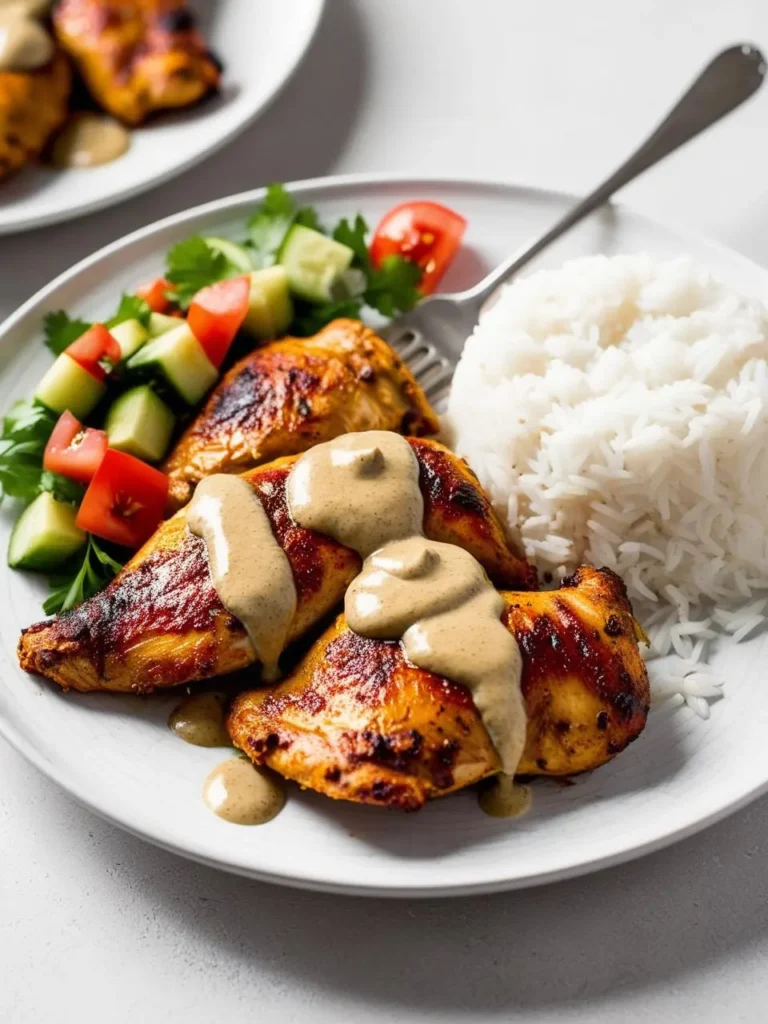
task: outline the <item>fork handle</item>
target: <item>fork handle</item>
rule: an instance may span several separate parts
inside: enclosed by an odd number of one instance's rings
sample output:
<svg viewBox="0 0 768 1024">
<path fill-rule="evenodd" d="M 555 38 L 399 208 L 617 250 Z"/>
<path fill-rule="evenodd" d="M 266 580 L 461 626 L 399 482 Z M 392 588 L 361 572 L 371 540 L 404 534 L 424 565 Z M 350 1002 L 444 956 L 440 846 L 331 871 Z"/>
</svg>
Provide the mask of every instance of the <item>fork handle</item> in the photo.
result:
<svg viewBox="0 0 768 1024">
<path fill-rule="evenodd" d="M 761 85 L 766 73 L 766 63 L 760 51 L 752 45 L 738 45 L 723 51 L 708 64 L 664 120 L 643 144 L 608 178 L 542 236 L 504 262 L 475 287 L 464 293 L 462 298 L 476 301 L 479 306 L 503 283 L 567 231 L 604 204 L 621 188 L 715 123 L 750 97 Z"/>
</svg>

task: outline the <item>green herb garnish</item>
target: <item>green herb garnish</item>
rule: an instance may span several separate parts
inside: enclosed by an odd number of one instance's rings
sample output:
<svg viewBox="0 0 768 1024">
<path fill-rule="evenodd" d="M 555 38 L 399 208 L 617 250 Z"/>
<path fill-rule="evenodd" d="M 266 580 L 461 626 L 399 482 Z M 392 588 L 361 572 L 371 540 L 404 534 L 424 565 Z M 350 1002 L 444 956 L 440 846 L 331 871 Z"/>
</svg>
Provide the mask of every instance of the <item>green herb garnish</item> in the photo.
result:
<svg viewBox="0 0 768 1024">
<path fill-rule="evenodd" d="M 152 311 L 148 303 L 137 295 L 124 293 L 122 297 L 116 314 L 105 323 L 106 328 L 112 328 L 128 320 L 137 320 L 144 328 L 148 327 Z"/>
<path fill-rule="evenodd" d="M 389 317 L 411 310 L 422 297 L 417 287 L 421 279 L 421 269 L 415 264 L 398 255 L 392 255 L 385 258 L 379 268 L 374 268 L 371 262 L 366 241 L 368 226 L 362 215 L 357 215 L 352 223 L 343 218 L 334 230 L 332 238 L 352 249 L 355 254 L 352 266 L 364 273 L 367 282 L 363 298 L 366 305 Z"/>
<path fill-rule="evenodd" d="M 43 320 L 44 338 L 44 343 L 55 356 L 59 355 L 71 344 L 91 327 L 91 323 L 78 319 L 71 319 L 64 310 L 47 313 Z"/>
<path fill-rule="evenodd" d="M 89 535 L 84 555 L 73 562 L 70 571 L 58 574 L 48 580 L 52 591 L 42 607 L 47 615 L 63 613 L 78 605 L 103 589 L 124 566 L 112 557 L 93 536 Z"/>
<path fill-rule="evenodd" d="M 171 297 L 184 309 L 199 290 L 224 278 L 232 271 L 223 253 L 215 250 L 200 236 L 193 236 L 172 247 L 167 256 L 166 277 L 175 286 Z"/>
</svg>

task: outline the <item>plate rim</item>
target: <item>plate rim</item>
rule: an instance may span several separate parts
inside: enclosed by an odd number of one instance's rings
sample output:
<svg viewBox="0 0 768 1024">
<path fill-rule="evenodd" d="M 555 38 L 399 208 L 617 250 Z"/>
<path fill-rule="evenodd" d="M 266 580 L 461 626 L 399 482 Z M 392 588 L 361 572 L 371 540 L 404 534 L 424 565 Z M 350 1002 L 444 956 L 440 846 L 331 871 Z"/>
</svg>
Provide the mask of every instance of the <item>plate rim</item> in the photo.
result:
<svg viewBox="0 0 768 1024">
<path fill-rule="evenodd" d="M 327 6 L 327 0 L 305 0 L 313 5 L 292 59 L 287 62 L 277 85 L 258 103 L 211 144 L 171 167 L 119 191 L 119 195 L 110 195 L 61 208 L 57 211 L 29 215 L 24 218 L 7 220 L 0 216 L 0 236 L 15 234 L 71 221 L 123 203 L 172 180 L 217 153 L 254 123 L 279 97 L 293 78 L 309 51 L 316 37 Z"/>
<path fill-rule="evenodd" d="M 472 882 L 438 883 L 432 886 L 400 884 L 386 886 L 340 883 L 294 873 L 281 873 L 223 861 L 145 830 L 91 800 L 78 783 L 56 771 L 44 755 L 4 716 L 0 713 L 0 734 L 18 753 L 85 808 L 123 830 L 158 847 L 204 865 L 244 877 L 289 887 L 337 894 L 386 898 L 432 898 L 483 894 L 535 887 L 592 873 L 648 855 L 687 838 L 731 815 L 768 791 L 768 777 L 703 815 L 684 812 L 683 808 L 676 828 L 641 842 L 629 842 L 603 854 L 542 873 Z M 0 347 L 19 323 L 45 303 L 50 296 L 80 274 L 108 258 L 166 230 L 176 228 L 209 215 L 224 214 L 240 206 L 256 203 L 265 193 L 265 186 L 213 200 L 158 220 L 96 250 L 41 288 L 0 324 Z M 301 194 L 319 190 L 337 195 L 360 186 L 384 187 L 394 185 L 427 191 L 432 188 L 476 189 L 480 191 L 509 191 L 515 195 L 572 204 L 579 198 L 571 193 L 485 177 L 420 176 L 399 172 L 330 175 L 285 183 L 291 193 Z M 763 273 L 767 270 L 745 255 L 720 242 L 677 225 L 650 217 L 623 203 L 611 203 L 611 207 L 654 228 L 678 235 L 683 241 L 721 253 L 727 259 Z"/>
</svg>

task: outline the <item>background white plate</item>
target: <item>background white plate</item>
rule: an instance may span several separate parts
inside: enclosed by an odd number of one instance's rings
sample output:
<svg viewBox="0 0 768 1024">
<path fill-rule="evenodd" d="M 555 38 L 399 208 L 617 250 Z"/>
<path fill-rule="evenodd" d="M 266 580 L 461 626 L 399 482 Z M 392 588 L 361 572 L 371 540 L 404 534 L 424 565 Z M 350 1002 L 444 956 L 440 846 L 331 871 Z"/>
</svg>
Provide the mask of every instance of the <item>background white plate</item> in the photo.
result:
<svg viewBox="0 0 768 1024">
<path fill-rule="evenodd" d="M 91 169 L 60 171 L 32 163 L 0 186 L 0 235 L 70 219 L 121 201 L 170 178 L 208 156 L 245 128 L 274 98 L 293 73 L 310 44 L 320 20 L 326 0 L 191 0 L 212 50 L 224 64 L 221 93 L 197 107 L 163 115 L 133 132 L 130 151 L 113 163 Z"/>
<path fill-rule="evenodd" d="M 471 791 L 436 802 L 415 816 L 334 803 L 293 787 L 286 811 L 266 827 L 249 829 L 229 825 L 206 811 L 199 796 L 202 779 L 222 753 L 189 747 L 175 739 L 164 726 L 174 699 L 68 695 L 19 671 L 14 654 L 20 628 L 40 618 L 41 586 L 3 566 L 0 570 L 0 731 L 31 761 L 85 805 L 141 837 L 195 859 L 245 875 L 309 888 L 382 895 L 455 894 L 522 887 L 582 873 L 658 848 L 711 823 L 768 789 L 768 689 L 764 681 L 766 644 L 764 637 L 722 652 L 715 663 L 727 675 L 726 699 L 714 706 L 710 721 L 702 722 L 686 709 L 652 711 L 645 734 L 613 763 L 564 787 L 545 782 L 534 785 L 534 811 L 519 821 L 497 821 L 480 814 Z M 167 247 L 192 232 L 237 234 L 260 191 L 222 200 L 169 219 L 102 250 L 53 282 L 0 328 L 0 385 L 5 405 L 31 391 L 50 360 L 39 341 L 40 318 L 47 310 L 65 307 L 73 314 L 96 319 L 112 309 L 117 295 L 160 270 Z M 318 205 L 326 221 L 361 210 L 372 223 L 392 204 L 410 198 L 433 198 L 460 210 L 470 220 L 466 242 L 445 286 L 467 285 L 531 235 L 557 219 L 572 200 L 560 195 L 496 184 L 347 178 L 303 183 L 293 187 L 303 202 Z M 665 256 L 687 253 L 714 269 L 727 282 L 757 296 L 768 296 L 768 272 L 727 249 L 666 227 L 619 207 L 596 217 L 539 260 L 549 266 L 575 254 L 641 250 Z M 5 549 L 10 513 L 0 523 L 0 547 Z"/>
</svg>

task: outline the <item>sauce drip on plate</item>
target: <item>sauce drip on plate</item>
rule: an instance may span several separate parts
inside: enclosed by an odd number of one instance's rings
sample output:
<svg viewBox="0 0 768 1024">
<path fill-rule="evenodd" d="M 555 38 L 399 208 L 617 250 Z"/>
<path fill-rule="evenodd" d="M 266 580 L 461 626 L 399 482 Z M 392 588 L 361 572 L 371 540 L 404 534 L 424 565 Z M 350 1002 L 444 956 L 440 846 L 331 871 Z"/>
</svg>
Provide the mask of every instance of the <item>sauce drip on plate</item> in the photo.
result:
<svg viewBox="0 0 768 1024">
<path fill-rule="evenodd" d="M 482 811 L 489 816 L 499 818 L 514 818 L 521 817 L 529 811 L 532 803 L 531 787 L 517 783 L 509 775 L 500 775 L 493 779 L 490 784 L 482 789 L 478 796 L 478 803 Z"/>
<path fill-rule="evenodd" d="M 225 694 L 217 692 L 207 692 L 190 696 L 181 701 L 171 713 L 168 723 L 171 730 L 179 738 L 192 745 L 204 747 L 231 747 L 231 741 L 224 724 L 224 714 Z"/>
<path fill-rule="evenodd" d="M 130 134 L 126 128 L 114 119 L 105 115 L 88 112 L 74 112 L 54 140 L 50 150 L 50 162 L 55 166 L 62 168 L 88 168 L 112 162 L 124 154 L 130 146 Z"/>
<path fill-rule="evenodd" d="M 266 769 L 259 768 L 243 757 L 234 757 L 218 765 L 206 778 L 203 788 L 203 799 L 207 806 L 218 816 L 231 823 L 242 825 L 260 825 L 272 820 L 285 805 L 285 792 L 281 779 Z"/>
</svg>

